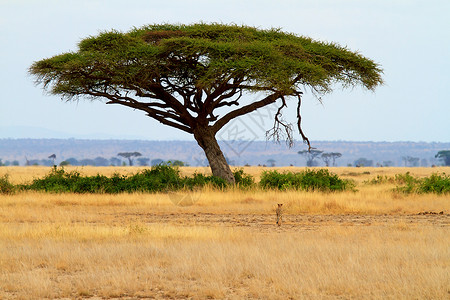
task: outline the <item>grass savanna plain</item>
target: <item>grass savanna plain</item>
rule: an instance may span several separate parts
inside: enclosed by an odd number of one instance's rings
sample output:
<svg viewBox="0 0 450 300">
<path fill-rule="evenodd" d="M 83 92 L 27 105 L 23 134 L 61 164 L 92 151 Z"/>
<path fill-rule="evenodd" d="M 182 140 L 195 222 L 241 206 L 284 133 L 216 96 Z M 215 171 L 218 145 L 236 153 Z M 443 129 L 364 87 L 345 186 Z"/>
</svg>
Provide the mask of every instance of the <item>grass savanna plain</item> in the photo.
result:
<svg viewBox="0 0 450 300">
<path fill-rule="evenodd" d="M 377 180 L 377 184 L 368 184 L 375 179 L 390 177 L 408 172 L 413 176 L 423 178 L 437 172 L 450 174 L 450 168 L 437 168 L 329 168 L 330 172 L 354 181 L 356 191 L 333 192 L 329 193 L 317 192 L 230 188 L 221 190 L 208 186 L 192 191 L 179 191 L 172 193 L 75 194 L 28 191 L 0 195 L 0 298 L 175 298 L 209 299 L 213 298 L 310 299 L 448 299 L 450 295 L 450 194 L 406 194 L 395 190 L 396 184 L 389 180 Z M 0 178 L 6 174 L 12 184 L 24 184 L 49 173 L 49 167 L 1 167 Z M 75 170 L 84 175 L 102 174 L 108 176 L 118 173 L 126 175 L 136 173 L 140 168 L 96 167 L 66 167 L 68 171 Z M 301 171 L 305 168 L 270 168 L 248 167 L 243 170 L 258 181 L 263 170 Z M 284 215 L 281 227 L 276 225 L 275 207 L 283 202 Z M 208 168 L 180 168 L 181 175 L 191 175 L 198 171 L 208 175 Z M 176 205 L 180 199 L 190 199 L 189 205 Z"/>
</svg>

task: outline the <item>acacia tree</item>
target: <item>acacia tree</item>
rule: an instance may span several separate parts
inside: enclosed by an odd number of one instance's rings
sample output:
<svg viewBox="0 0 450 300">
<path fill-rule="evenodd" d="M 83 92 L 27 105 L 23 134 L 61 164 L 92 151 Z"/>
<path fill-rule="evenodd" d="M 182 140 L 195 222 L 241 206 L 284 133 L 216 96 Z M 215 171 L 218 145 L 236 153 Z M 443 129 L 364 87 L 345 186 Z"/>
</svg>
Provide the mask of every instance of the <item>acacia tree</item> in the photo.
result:
<svg viewBox="0 0 450 300">
<path fill-rule="evenodd" d="M 315 166 L 315 162 L 314 161 L 317 157 L 323 153 L 324 152 L 319 150 L 313 149 L 308 149 L 310 150 L 306 150 L 298 151 L 298 154 L 302 155 L 305 157 L 306 161 L 306 165 L 309 167 Z"/>
<path fill-rule="evenodd" d="M 52 160 L 52 165 L 55 165 L 56 154 L 53 154 L 48 157 L 48 158 Z"/>
<path fill-rule="evenodd" d="M 343 155 L 340 153 L 336 152 L 332 152 L 328 154 L 331 156 L 333 162 L 333 166 L 336 166 L 336 159 L 341 157 Z"/>
<path fill-rule="evenodd" d="M 410 167 L 414 167 L 418 166 L 418 165 L 420 158 L 416 157 L 406 156 L 405 158 L 405 156 L 401 158 L 404 161 L 405 165 L 405 167 L 409 166 Z"/>
<path fill-rule="evenodd" d="M 114 31 L 103 32 L 98 35 L 85 38 L 77 45 L 79 50 L 34 62 L 28 72 L 36 77 L 36 82 L 52 94 L 60 95 L 67 100 L 73 100 L 84 96 L 105 100 L 107 104 L 120 104 L 143 112 L 164 124 L 192 134 L 208 159 L 213 175 L 221 177 L 230 182 L 235 180 L 216 139 L 217 132 L 233 119 L 274 103 L 279 103 L 273 127 L 266 133 L 277 141 L 285 137 L 291 146 L 293 142 L 293 125 L 285 121 L 281 109 L 286 108 L 288 99 L 293 100 L 297 108 L 297 127 L 302 138 L 310 147 L 309 141 L 302 131 L 300 109 L 302 92 L 309 88 L 319 97 L 331 91 L 336 82 L 342 83 L 345 87 L 359 85 L 371 90 L 382 83 L 380 66 L 373 61 L 336 44 L 316 41 L 309 38 L 283 32 L 278 29 L 263 30 L 253 27 L 219 24 L 198 24 L 186 25 L 156 24 L 133 29 L 125 33 Z M 262 95 L 260 99 L 249 103 L 243 95 L 257 92 Z"/>
<path fill-rule="evenodd" d="M 129 166 L 133 166 L 133 162 L 132 157 L 137 157 L 142 155 L 141 153 L 137 152 L 121 152 L 123 153 L 118 153 L 117 155 L 128 159 L 129 163 Z"/>
<path fill-rule="evenodd" d="M 443 162 L 445 166 L 450 166 L 450 150 L 440 150 L 435 156 L 435 158 L 441 159 Z"/>
<path fill-rule="evenodd" d="M 332 159 L 331 153 L 322 153 L 321 158 L 324 162 L 327 168 L 328 166 L 329 168 L 329 165 Z"/>
</svg>

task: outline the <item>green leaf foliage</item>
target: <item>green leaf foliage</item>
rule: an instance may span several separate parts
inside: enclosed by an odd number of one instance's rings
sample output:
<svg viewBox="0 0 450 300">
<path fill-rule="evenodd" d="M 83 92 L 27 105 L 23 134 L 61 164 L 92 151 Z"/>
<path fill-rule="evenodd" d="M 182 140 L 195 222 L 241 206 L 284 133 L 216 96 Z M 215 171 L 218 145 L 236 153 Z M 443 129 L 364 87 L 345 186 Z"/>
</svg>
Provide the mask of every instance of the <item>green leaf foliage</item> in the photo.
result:
<svg viewBox="0 0 450 300">
<path fill-rule="evenodd" d="M 407 173 L 404 175 L 396 175 L 396 178 L 406 178 L 400 185 L 396 187 L 396 191 L 406 193 L 408 194 L 413 193 L 421 194 L 423 193 L 446 194 L 450 193 L 450 176 L 445 174 L 434 173 L 428 177 L 421 178 L 417 178 L 410 175 Z"/>
<path fill-rule="evenodd" d="M 314 191 L 329 192 L 336 191 L 353 190 L 354 184 L 350 181 L 339 178 L 338 175 L 330 173 L 327 169 L 312 170 L 306 169 L 305 171 L 296 173 L 292 172 L 286 172 L 280 173 L 277 171 L 263 171 L 259 185 L 263 188 L 267 189 L 288 190 L 292 189 L 297 190 Z"/>
<path fill-rule="evenodd" d="M 107 193 L 111 194 L 122 193 L 147 192 L 163 192 L 183 190 L 191 190 L 209 185 L 221 189 L 230 186 L 224 179 L 218 177 L 205 175 L 196 173 L 191 177 L 182 177 L 177 167 L 161 164 L 128 176 L 118 174 L 108 177 L 103 175 L 87 176 L 82 176 L 79 172 L 75 171 L 68 172 L 61 168 L 54 167 L 51 172 L 42 178 L 35 179 L 29 184 L 21 185 L 19 189 L 26 190 L 31 190 L 60 193 L 68 192 L 75 193 Z M 237 170 L 234 174 L 237 179 L 236 182 L 239 186 L 246 187 L 251 187 L 254 183 L 253 179 L 250 175 L 244 174 L 242 170 Z M 0 179 L 1 192 L 5 193 L 16 188 L 5 179 Z"/>
<path fill-rule="evenodd" d="M 0 177 L 0 194 L 11 194 L 15 193 L 16 189 L 16 188 L 9 180 L 8 175 L 4 175 L 3 177 Z"/>
<path fill-rule="evenodd" d="M 380 66 L 371 60 L 338 44 L 319 41 L 274 29 L 265 30 L 247 26 L 201 23 L 188 25 L 156 24 L 133 29 L 128 32 L 108 31 L 83 39 L 79 44 L 76 52 L 62 54 L 33 63 L 29 70 L 31 74 L 36 76 L 37 81 L 54 94 L 63 95 L 69 99 L 78 95 L 96 95 L 88 92 L 94 90 L 112 94 L 128 90 L 138 94 L 153 84 L 158 84 L 161 78 L 169 78 L 174 85 L 193 88 L 214 89 L 219 83 L 239 79 L 241 87 L 249 91 L 265 90 L 278 92 L 288 95 L 304 87 L 308 87 L 319 93 L 331 92 L 333 83 L 339 82 L 346 86 L 361 85 L 371 90 L 382 83 Z M 177 91 L 166 85 L 166 90 L 173 93 Z"/>
</svg>

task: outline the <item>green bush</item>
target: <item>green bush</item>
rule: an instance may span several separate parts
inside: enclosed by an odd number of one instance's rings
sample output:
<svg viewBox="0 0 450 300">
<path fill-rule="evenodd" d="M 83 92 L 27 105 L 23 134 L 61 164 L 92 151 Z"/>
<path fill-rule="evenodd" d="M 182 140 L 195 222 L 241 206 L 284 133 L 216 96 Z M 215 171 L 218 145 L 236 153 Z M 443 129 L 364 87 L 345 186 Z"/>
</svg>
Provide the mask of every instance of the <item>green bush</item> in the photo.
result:
<svg viewBox="0 0 450 300">
<path fill-rule="evenodd" d="M 126 192 L 130 193 L 137 192 L 161 192 L 174 191 L 186 188 L 192 190 L 209 184 L 216 188 L 223 188 L 229 185 L 224 180 L 214 176 L 206 176 L 202 174 L 195 174 L 191 177 L 181 177 L 178 168 L 165 164 L 161 164 L 129 176 L 113 174 L 110 178 L 102 175 L 90 176 L 81 176 L 79 172 L 74 171 L 70 172 L 66 172 L 63 167 L 59 168 L 54 167 L 50 173 L 42 178 L 33 180 L 30 184 L 20 186 L 24 190 L 33 190 L 49 192 L 96 193 L 110 193 L 112 194 Z M 240 180 L 243 185 L 248 184 L 250 176 L 238 171 Z"/>
<path fill-rule="evenodd" d="M 227 186 L 227 182 L 223 179 L 218 177 L 212 176 L 206 176 L 202 174 L 198 173 L 194 173 L 193 177 L 189 178 L 190 177 L 185 177 L 183 181 L 184 187 L 193 190 L 191 189 L 202 187 L 208 185 L 210 185 L 216 188 L 223 188 Z"/>
<path fill-rule="evenodd" d="M 394 182 L 398 184 L 415 185 L 419 180 L 415 177 L 411 175 L 410 176 L 410 172 L 406 172 L 405 174 L 396 174 L 394 180 Z"/>
<path fill-rule="evenodd" d="M 411 176 L 409 172 L 403 175 L 396 175 L 396 181 L 399 185 L 395 190 L 399 192 L 408 193 L 419 193 L 417 194 L 426 193 L 430 193 L 443 194 L 450 193 L 450 176 L 443 173 L 442 174 L 434 173 L 428 177 L 422 178 L 418 178 Z"/>
<path fill-rule="evenodd" d="M 254 177 L 248 174 L 245 174 L 243 169 L 236 169 L 233 173 L 235 179 L 235 183 L 238 187 L 243 188 L 249 188 L 254 186 L 255 184 Z"/>
<path fill-rule="evenodd" d="M 147 169 L 129 177 L 125 181 L 125 190 L 123 191 L 130 192 L 156 192 L 171 191 L 181 189 L 183 186 L 183 178 L 180 177 L 179 170 L 177 167 L 175 167 L 163 164 L 158 165 L 154 166 L 149 170 Z"/>
<path fill-rule="evenodd" d="M 407 193 L 430 193 L 443 194 L 450 193 L 450 177 L 444 173 L 440 174 L 434 173 L 428 177 L 420 179 L 412 177 L 408 172 L 405 175 L 396 175 L 396 179 L 399 176 L 399 178 L 404 179 L 398 182 L 403 185 L 396 187 L 396 191 Z"/>
<path fill-rule="evenodd" d="M 159 165 L 151 168 L 151 170 L 144 170 L 136 174 L 129 176 L 115 174 L 111 177 L 107 177 L 102 175 L 88 176 L 81 176 L 79 172 L 74 171 L 70 172 L 66 172 L 63 168 L 53 168 L 51 172 L 42 179 L 36 179 L 30 184 L 22 187 L 25 189 L 52 192 L 94 193 L 149 192 L 155 192 L 180 189 L 183 185 L 182 179 L 179 175 L 178 169 L 165 165 Z"/>
<path fill-rule="evenodd" d="M 20 186 L 21 189 L 42 191 L 51 192 L 71 192 L 74 184 L 80 177 L 80 173 L 74 171 L 69 173 L 65 172 L 63 168 L 58 169 L 55 167 L 53 167 L 50 173 L 43 178 L 39 179 L 34 179 L 30 185 L 24 185 Z"/>
<path fill-rule="evenodd" d="M 9 182 L 8 175 L 4 175 L 3 177 L 0 177 L 0 194 L 12 194 L 14 193 L 16 189 L 14 185 L 13 184 Z"/>
<path fill-rule="evenodd" d="M 424 193 L 432 193 L 443 194 L 450 193 L 450 176 L 449 176 L 444 173 L 441 175 L 435 173 L 430 176 L 431 177 L 424 178 L 424 179 L 420 181 L 419 188 L 419 192 Z"/>
<path fill-rule="evenodd" d="M 284 190 L 295 189 L 295 190 L 318 191 L 326 192 L 337 191 L 351 190 L 354 188 L 354 184 L 347 180 L 341 179 L 335 174 L 330 173 L 327 169 L 312 170 L 306 169 L 305 171 L 297 173 L 289 172 L 280 173 L 277 171 L 264 171 L 261 177 L 260 186 L 264 188 Z"/>
</svg>

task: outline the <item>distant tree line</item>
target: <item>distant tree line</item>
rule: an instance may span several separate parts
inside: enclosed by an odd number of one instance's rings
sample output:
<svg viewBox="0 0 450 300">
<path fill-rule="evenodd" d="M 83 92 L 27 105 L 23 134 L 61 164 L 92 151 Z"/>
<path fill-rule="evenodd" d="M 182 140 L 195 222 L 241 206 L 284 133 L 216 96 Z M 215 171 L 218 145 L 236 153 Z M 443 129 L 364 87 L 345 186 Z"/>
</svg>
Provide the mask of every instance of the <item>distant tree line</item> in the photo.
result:
<svg viewBox="0 0 450 300">
<path fill-rule="evenodd" d="M 159 158 L 153 159 L 142 157 L 142 154 L 138 152 L 121 152 L 117 154 L 118 157 L 105 158 L 99 156 L 93 159 L 88 158 L 78 159 L 72 157 L 64 160 L 59 163 L 60 166 L 131 166 L 135 165 L 140 166 L 154 166 L 162 164 L 173 166 L 189 166 L 188 163 L 176 159 L 164 160 Z M 337 152 L 326 152 L 314 149 L 310 151 L 305 150 L 297 152 L 305 158 L 307 167 L 320 166 L 319 158 L 327 166 L 336 166 L 336 160 L 343 155 Z M 375 161 L 362 157 L 349 164 L 348 162 L 347 166 L 362 167 L 384 167 L 395 166 L 394 162 L 390 160 L 374 163 Z M 406 167 L 416 167 L 420 166 L 425 167 L 430 165 L 427 159 L 409 156 L 401 157 L 402 164 Z M 30 159 L 26 158 L 25 166 L 51 166 L 55 165 L 56 155 L 52 154 L 46 159 Z M 441 150 L 430 161 L 437 159 L 443 166 L 450 166 L 450 150 Z M 20 166 L 19 160 L 8 161 L 10 160 L 3 161 L 0 157 L 0 166 Z M 263 166 L 275 166 L 276 160 L 270 157 Z M 234 165 L 234 162 L 226 158 L 229 165 Z M 121 158 L 128 159 L 124 162 Z M 250 166 L 248 163 L 246 166 Z"/>
<path fill-rule="evenodd" d="M 330 162 L 332 166 L 336 166 L 336 159 L 340 158 L 343 154 L 336 152 L 329 152 L 329 153 L 322 151 L 313 149 L 313 150 L 308 151 L 308 150 L 299 151 L 298 154 L 303 155 L 306 161 L 306 165 L 309 167 L 317 166 L 320 164 L 315 160 L 319 158 L 325 163 L 325 166 L 330 166 Z"/>
<path fill-rule="evenodd" d="M 19 166 L 19 161 L 15 160 L 11 162 L 11 161 L 6 160 L 4 163 L 1 158 L 0 161 L 0 166 Z"/>
<path fill-rule="evenodd" d="M 60 163 L 60 166 L 64 166 L 68 165 L 75 166 L 135 166 L 133 165 L 142 166 L 154 166 L 162 164 L 165 164 L 173 166 L 187 166 L 188 164 L 179 160 L 170 160 L 166 161 L 162 159 L 157 158 L 157 159 L 150 160 L 150 158 L 140 157 L 136 159 L 137 163 L 136 165 L 132 160 L 128 160 L 128 163 L 116 157 L 113 157 L 109 159 L 102 157 L 98 157 L 93 159 L 84 159 L 78 160 L 75 158 L 70 158 L 65 160 Z"/>
<path fill-rule="evenodd" d="M 116 157 L 109 158 L 109 159 L 100 156 L 93 159 L 87 158 L 79 159 L 72 157 L 64 160 L 59 163 L 60 166 L 127 166 L 131 166 L 135 165 L 131 159 L 131 163 L 127 156 L 128 163 Z M 188 166 L 189 164 L 179 160 L 174 159 L 170 160 L 165 160 L 157 158 L 152 160 L 150 158 L 142 157 L 138 157 L 137 160 L 137 166 L 156 166 L 162 164 L 172 166 Z M 56 155 L 52 154 L 48 159 L 31 159 L 25 158 L 25 166 L 54 166 L 55 164 Z M 0 158 L 0 166 L 20 166 L 19 161 L 15 160 L 11 162 L 7 160 L 3 162 Z"/>
</svg>

